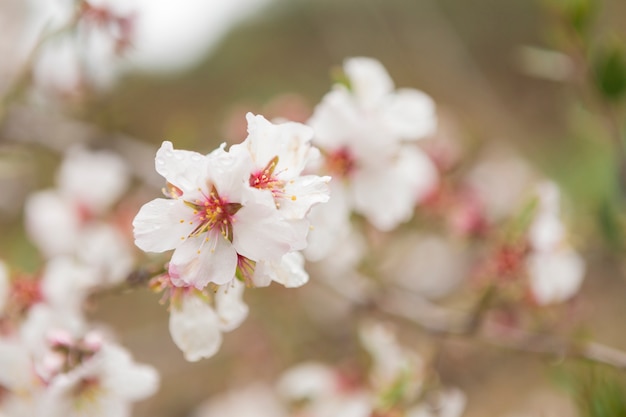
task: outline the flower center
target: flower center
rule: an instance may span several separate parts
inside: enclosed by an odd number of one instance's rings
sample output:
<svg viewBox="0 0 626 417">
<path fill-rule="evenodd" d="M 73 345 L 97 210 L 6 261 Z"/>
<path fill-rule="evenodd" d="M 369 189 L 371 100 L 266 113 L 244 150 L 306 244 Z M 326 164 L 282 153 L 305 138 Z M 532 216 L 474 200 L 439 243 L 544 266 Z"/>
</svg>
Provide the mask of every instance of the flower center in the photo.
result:
<svg viewBox="0 0 626 417">
<path fill-rule="evenodd" d="M 349 177 L 356 167 L 356 162 L 350 150 L 346 147 L 343 147 L 326 154 L 326 167 L 331 174 L 342 177 Z"/>
<path fill-rule="evenodd" d="M 285 187 L 285 182 L 277 178 L 274 174 L 275 169 L 279 160 L 279 156 L 274 156 L 263 169 L 251 174 L 249 180 L 250 187 L 261 189 L 270 190 L 275 199 L 283 197 L 285 192 L 284 185 Z"/>
<path fill-rule="evenodd" d="M 232 224 L 235 213 L 243 206 L 238 203 L 231 203 L 220 197 L 215 187 L 213 186 L 209 195 L 201 199 L 197 199 L 194 203 L 185 201 L 186 205 L 193 209 L 196 217 L 197 227 L 190 233 L 190 237 L 198 236 L 213 229 L 218 228 L 223 236 L 232 242 L 233 237 Z"/>
</svg>

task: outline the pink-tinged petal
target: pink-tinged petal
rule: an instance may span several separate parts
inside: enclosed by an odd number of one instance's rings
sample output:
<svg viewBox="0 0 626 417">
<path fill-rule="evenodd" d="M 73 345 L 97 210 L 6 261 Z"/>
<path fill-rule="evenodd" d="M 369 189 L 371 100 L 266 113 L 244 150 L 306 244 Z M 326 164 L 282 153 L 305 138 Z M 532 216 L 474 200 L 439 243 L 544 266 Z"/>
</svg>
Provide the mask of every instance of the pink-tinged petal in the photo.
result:
<svg viewBox="0 0 626 417">
<path fill-rule="evenodd" d="M 234 235 L 233 244 L 238 253 L 254 261 L 265 260 L 279 260 L 285 253 L 295 250 L 300 250 L 306 247 L 306 237 L 309 225 L 306 220 L 285 220 L 275 208 L 260 204 L 251 203 L 240 210 L 233 225 Z"/>
<path fill-rule="evenodd" d="M 207 162 L 205 156 L 196 152 L 184 150 L 178 150 L 174 149 L 172 143 L 165 140 L 157 152 L 155 160 L 155 170 L 170 183 L 180 189 L 187 198 L 197 194 L 198 188 L 204 186 L 204 179 Z M 202 189 L 206 192 L 208 190 Z"/>
<path fill-rule="evenodd" d="M 435 110 L 435 104 L 431 97 L 420 91 L 412 89 L 400 89 L 397 92 L 386 97 L 381 105 L 382 115 L 383 119 L 390 130 L 399 137 L 403 139 L 419 139 L 432 134 L 436 131 L 437 123 L 437 118 Z"/>
<path fill-rule="evenodd" d="M 144 251 L 149 252 L 162 252 L 173 249 L 186 240 L 189 235 L 197 226 L 192 209 L 186 206 L 182 200 L 160 199 L 155 199 L 145 204 L 140 210 L 133 221 L 135 244 Z"/>
<path fill-rule="evenodd" d="M 180 308 L 173 307 L 170 314 L 169 327 L 170 333 L 174 342 L 183 352 L 186 360 L 193 362 L 213 356 L 218 351 L 222 341 L 222 334 L 220 328 L 219 318 L 213 309 L 201 299 L 195 296 L 186 296 L 182 301 Z"/>
<path fill-rule="evenodd" d="M 247 305 L 243 302 L 242 298 L 245 287 L 243 283 L 235 279 L 230 283 L 220 286 L 215 296 L 215 309 L 220 321 L 220 329 L 225 332 L 231 331 L 240 326 L 247 316 L 249 309 Z"/>
<path fill-rule="evenodd" d="M 326 203 L 330 197 L 330 192 L 328 184 L 331 178 L 327 176 L 323 177 L 311 175 L 296 178 L 286 183 L 284 189 L 284 197 L 280 199 L 280 212 L 285 218 L 292 219 L 301 219 L 305 217 L 313 205 L 320 203 Z"/>
<path fill-rule="evenodd" d="M 350 87 L 358 101 L 361 105 L 367 108 L 376 107 L 385 96 L 393 91 L 394 84 L 386 69 L 379 61 L 371 58 L 363 57 L 348 58 L 344 63 L 344 70 L 350 82 Z"/>
<path fill-rule="evenodd" d="M 189 238 L 175 250 L 170 263 L 170 272 L 172 276 L 186 284 L 202 289 L 210 282 L 220 285 L 230 282 L 234 277 L 237 264 L 237 254 L 232 244 L 217 231 L 213 231 L 202 235 Z"/>
</svg>

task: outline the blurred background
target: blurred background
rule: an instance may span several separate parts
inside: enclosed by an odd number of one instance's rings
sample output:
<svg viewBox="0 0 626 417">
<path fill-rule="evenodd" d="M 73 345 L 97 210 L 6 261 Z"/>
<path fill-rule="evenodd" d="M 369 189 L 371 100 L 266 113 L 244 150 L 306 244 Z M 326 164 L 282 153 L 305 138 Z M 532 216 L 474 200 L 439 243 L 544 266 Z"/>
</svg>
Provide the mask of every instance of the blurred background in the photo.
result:
<svg viewBox="0 0 626 417">
<path fill-rule="evenodd" d="M 583 289 L 584 299 L 574 309 L 597 340 L 626 349 L 626 335 L 621 318 L 626 314 L 622 236 L 618 231 L 623 211 L 619 201 L 619 164 L 603 124 L 571 85 L 563 81 L 576 66 L 540 55 L 542 51 L 568 47 L 552 4 L 538 0 L 477 0 L 470 2 L 447 0 L 336 0 L 140 1 L 115 2 L 121 15 L 132 17 L 137 35 L 117 58 L 103 58 L 97 39 L 84 44 L 88 51 L 79 53 L 83 74 L 62 47 L 46 49 L 34 65 L 33 80 L 39 91 L 27 91 L 3 110 L 0 128 L 0 256 L 30 273 L 41 267 L 41 260 L 24 234 L 21 206 L 30 191 L 52 186 L 61 151 L 74 142 L 119 151 L 144 185 L 129 197 L 137 206 L 159 195 L 162 179 L 152 172 L 154 152 L 163 140 L 171 140 L 177 148 L 208 152 L 222 142 L 235 143 L 245 138 L 246 111 L 304 122 L 331 85 L 346 56 L 374 56 L 384 64 L 398 87 L 419 88 L 435 98 L 442 129 L 472 157 L 487 152 L 518 155 L 538 172 L 559 182 L 569 199 L 567 207 L 589 265 Z M 305 300 L 317 299 L 315 286 L 292 290 L 275 287 L 245 293 L 252 313 L 243 326 L 225 337 L 224 347 L 215 357 L 198 363 L 187 363 L 168 335 L 166 307 L 158 304 L 159 296 L 145 288 L 122 294 L 96 296 L 89 307 L 92 317 L 111 326 L 138 361 L 155 365 L 163 375 L 159 394 L 135 407 L 135 416 L 186 416 L 208 396 L 256 379 L 270 381 L 289 365 L 305 360 L 319 360 L 348 368 L 368 362 L 357 342 L 354 313 L 336 300 L 320 298 L 322 303 L 337 303 L 337 314 L 330 319 Z M 531 355 L 515 354 L 462 341 L 451 341 L 442 348 L 437 365 L 443 380 L 464 390 L 470 398 L 465 416 L 576 416 L 572 402 L 554 380 L 553 363 Z M 10 90 L 40 33 L 63 23 L 71 13 L 50 5 L 55 1 L 4 0 L 0 6 L 0 92 Z M 626 36 L 626 2 L 607 0 L 595 12 L 592 33 L 613 43 Z M 403 333 L 404 341 L 419 350 L 426 336 L 413 329 Z"/>
</svg>

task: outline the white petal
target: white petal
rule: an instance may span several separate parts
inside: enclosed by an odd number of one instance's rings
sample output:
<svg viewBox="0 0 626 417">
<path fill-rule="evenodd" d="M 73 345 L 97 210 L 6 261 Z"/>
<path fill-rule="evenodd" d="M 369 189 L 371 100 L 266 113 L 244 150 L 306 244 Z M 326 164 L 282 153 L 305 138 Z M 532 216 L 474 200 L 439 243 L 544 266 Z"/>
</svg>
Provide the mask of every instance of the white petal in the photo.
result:
<svg viewBox="0 0 626 417">
<path fill-rule="evenodd" d="M 570 249 L 562 249 L 555 252 L 540 253 L 532 254 L 527 260 L 527 267 L 529 272 L 531 289 L 537 302 L 541 305 L 560 302 L 567 300 L 577 293 L 583 281 L 585 270 L 585 264 L 582 258 L 574 251 Z"/>
<path fill-rule="evenodd" d="M 319 261 L 325 258 L 331 254 L 337 246 L 338 242 L 342 241 L 350 232 L 352 227 L 350 221 L 350 209 L 345 187 L 339 180 L 332 180 L 330 184 L 331 199 L 326 203 L 312 207 L 308 217 L 311 223 L 311 229 L 307 237 L 308 245 L 304 251 L 305 257 L 310 261 Z"/>
<path fill-rule="evenodd" d="M 412 89 L 400 89 L 395 93 L 385 97 L 382 107 L 382 116 L 388 127 L 399 137 L 405 139 L 418 139 L 433 134 L 436 130 L 437 124 L 437 120 L 434 101 L 427 95 L 420 91 Z"/>
<path fill-rule="evenodd" d="M 315 144 L 325 150 L 337 149 L 352 144 L 355 140 L 355 131 L 358 131 L 363 122 L 363 118 L 352 97 L 346 89 L 342 87 L 338 87 L 326 94 L 321 101 L 316 107 L 312 116 L 307 123 L 314 130 L 315 134 L 313 141 Z"/>
<path fill-rule="evenodd" d="M 72 314 L 78 314 L 81 310 L 82 305 L 86 298 L 90 289 L 94 287 L 98 282 L 99 277 L 96 269 L 92 267 L 81 264 L 69 257 L 56 257 L 47 263 L 43 275 L 41 283 L 41 289 L 46 302 L 56 309 L 66 311 Z"/>
<path fill-rule="evenodd" d="M 237 214 L 237 221 L 233 224 L 234 234 L 233 244 L 238 253 L 254 261 L 265 260 L 279 260 L 285 253 L 295 250 L 300 250 L 306 247 L 306 236 L 308 232 L 308 222 L 303 220 L 286 220 L 279 215 L 276 209 L 264 205 L 252 203 L 242 208 Z"/>
<path fill-rule="evenodd" d="M 129 169 L 121 157 L 110 151 L 90 151 L 79 147 L 75 147 L 70 149 L 61 166 L 57 176 L 60 192 L 68 199 L 76 202 L 94 213 L 104 213 L 118 200 L 128 187 L 130 182 L 130 176 Z"/>
<path fill-rule="evenodd" d="M 219 285 L 229 282 L 234 278 L 237 264 L 237 255 L 232 244 L 217 231 L 213 231 L 206 234 L 188 239 L 176 249 L 171 259 L 169 268 L 170 274 L 188 285 L 192 285 L 199 289 L 203 289 L 210 281 Z"/>
<path fill-rule="evenodd" d="M 207 304 L 199 298 L 194 296 L 183 297 L 181 309 L 173 308 L 170 314 L 169 327 L 172 338 L 176 345 L 183 351 L 186 360 L 193 362 L 205 358 L 211 357 L 218 351 L 222 341 L 219 319 L 214 310 Z"/>
<path fill-rule="evenodd" d="M 188 235 L 197 227 L 197 223 L 194 217 L 192 209 L 186 206 L 182 200 L 174 199 L 155 199 L 143 205 L 133 221 L 135 244 L 141 249 L 147 252 L 163 252 L 174 248 L 178 246 L 187 239 Z"/>
<path fill-rule="evenodd" d="M 240 326 L 247 316 L 249 309 L 247 305 L 243 302 L 242 298 L 245 287 L 243 283 L 235 279 L 230 283 L 220 286 L 215 296 L 215 309 L 219 318 L 222 331 L 226 332 L 231 331 Z"/>
<path fill-rule="evenodd" d="M 3 369 L 0 373 L 0 386 L 18 392 L 27 389 L 35 380 L 35 376 L 33 372 L 31 359 L 26 348 L 17 342 L 2 338 L 0 341 L 0 369 Z"/>
<path fill-rule="evenodd" d="M 89 266 L 96 268 L 99 272 L 100 277 L 98 285 L 110 285 L 122 282 L 132 270 L 134 260 L 131 248 L 125 236 L 117 228 L 105 223 L 95 223 L 88 226 L 81 231 L 76 255 L 80 261 Z"/>
<path fill-rule="evenodd" d="M 254 115 L 250 112 L 246 116 L 248 123 L 248 136 L 241 146 L 245 146 L 250 153 L 257 168 L 263 168 L 276 156 L 280 157 L 275 171 L 281 173 L 287 178 L 292 178 L 300 174 L 308 161 L 311 140 L 313 136 L 313 130 L 308 126 L 299 123 L 289 122 L 278 124 L 273 124 L 260 115 Z"/>
<path fill-rule="evenodd" d="M 104 379 L 103 384 L 111 396 L 117 397 L 125 402 L 134 401 L 138 401 L 151 396 L 157 391 L 159 384 L 159 375 L 153 367 L 146 365 L 138 364 L 134 362 L 129 352 L 119 346 L 110 344 L 104 345 L 99 353 L 104 356 L 103 361 L 106 361 L 106 375 Z"/>
<path fill-rule="evenodd" d="M 280 198 L 280 213 L 285 217 L 289 219 L 301 219 L 305 217 L 313 205 L 320 203 L 326 203 L 330 197 L 330 192 L 328 184 L 330 180 L 330 176 L 322 177 L 314 175 L 308 175 L 296 178 L 286 183 L 284 189 L 284 198 Z"/>
<path fill-rule="evenodd" d="M 258 281 L 264 283 L 266 277 L 283 285 L 288 288 L 294 288 L 299 287 L 307 283 L 309 279 L 309 275 L 304 268 L 304 256 L 299 252 L 290 252 L 282 257 L 278 262 L 274 261 L 270 262 L 269 261 L 257 263 L 255 270 L 254 279 L 255 285 Z"/>
<path fill-rule="evenodd" d="M 170 183 L 182 190 L 185 195 L 195 195 L 199 186 L 203 186 L 203 180 L 206 175 L 206 158 L 200 153 L 184 150 L 175 150 L 171 142 L 165 140 L 157 152 L 155 160 L 155 169 L 161 175 Z"/>
<path fill-rule="evenodd" d="M 350 81 L 350 87 L 361 104 L 366 107 L 373 107 L 377 105 L 385 95 L 391 93 L 394 88 L 394 83 L 383 65 L 377 60 L 365 57 L 348 58 L 344 63 L 344 70 Z"/>
<path fill-rule="evenodd" d="M 34 193 L 28 198 L 25 204 L 25 226 L 29 236 L 38 248 L 43 252 L 46 257 L 72 253 L 76 246 L 80 222 L 79 215 L 72 204 L 55 191 L 47 190 Z"/>
<path fill-rule="evenodd" d="M 323 396 L 331 396 L 336 393 L 338 381 L 337 376 L 333 369 L 323 364 L 315 362 L 306 362 L 297 365 L 285 371 L 277 383 L 277 392 L 284 398 L 290 400 L 295 400 L 320 397 Z"/>
<path fill-rule="evenodd" d="M 391 230 L 401 223 L 409 220 L 413 214 L 415 206 L 420 198 L 436 185 L 437 177 L 437 172 L 432 162 L 420 151 L 416 148 L 411 146 L 404 146 L 400 152 L 396 161 L 385 169 L 381 170 L 370 170 L 357 172 L 352 180 L 355 211 L 365 215 L 372 224 L 379 229 L 386 231 Z"/>
</svg>

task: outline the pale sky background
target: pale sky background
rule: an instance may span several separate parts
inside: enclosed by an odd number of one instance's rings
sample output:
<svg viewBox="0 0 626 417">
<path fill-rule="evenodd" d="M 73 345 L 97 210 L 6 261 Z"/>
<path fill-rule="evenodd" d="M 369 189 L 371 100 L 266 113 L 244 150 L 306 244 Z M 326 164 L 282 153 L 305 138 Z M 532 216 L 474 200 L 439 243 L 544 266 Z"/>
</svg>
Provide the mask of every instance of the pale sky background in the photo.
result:
<svg viewBox="0 0 626 417">
<path fill-rule="evenodd" d="M 94 5 L 108 6 L 122 14 L 136 13 L 135 35 L 132 48 L 123 59 L 112 59 L 111 44 L 107 38 L 92 31 L 88 39 L 78 48 L 68 40 L 51 42 L 43 52 L 35 71 L 36 78 L 46 86 L 64 87 L 71 85 L 78 73 L 76 62 L 81 62 L 88 70 L 96 85 L 104 89 L 113 85 L 118 75 L 129 70 L 137 70 L 161 73 L 171 73 L 186 69 L 198 62 L 239 22 L 258 13 L 272 0 L 91 0 Z M 24 56 L 44 30 L 50 30 L 67 22 L 72 11 L 73 0 L 27 0 L 27 9 L 22 11 L 24 22 L 20 31 L 17 56 Z M 12 12 L 8 4 L 0 8 L 0 14 Z M 22 0 L 9 0 L 15 10 Z"/>
</svg>

